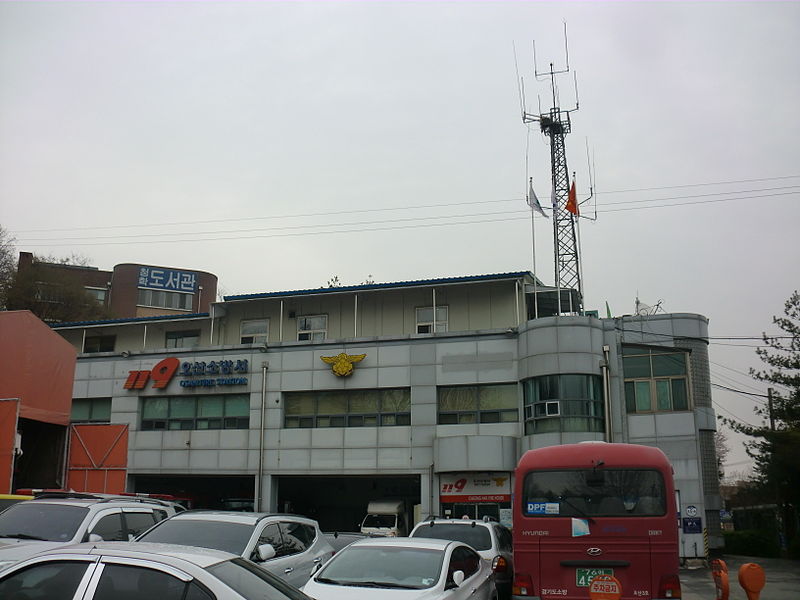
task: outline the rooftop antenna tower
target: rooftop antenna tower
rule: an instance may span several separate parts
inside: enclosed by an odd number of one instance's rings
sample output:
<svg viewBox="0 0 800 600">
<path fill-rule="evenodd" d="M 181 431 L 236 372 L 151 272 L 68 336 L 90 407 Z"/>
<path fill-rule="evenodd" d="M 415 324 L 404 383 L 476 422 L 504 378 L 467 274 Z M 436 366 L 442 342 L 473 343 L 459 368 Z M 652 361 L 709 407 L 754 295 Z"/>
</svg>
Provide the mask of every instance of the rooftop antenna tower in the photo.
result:
<svg viewBox="0 0 800 600">
<path fill-rule="evenodd" d="M 550 138 L 550 145 L 554 246 L 555 284 L 557 288 L 558 304 L 557 313 L 562 314 L 562 290 L 568 290 L 568 313 L 583 313 L 583 292 L 578 240 L 576 233 L 577 215 L 567 209 L 570 189 L 570 180 L 567 163 L 565 144 L 565 137 L 571 130 L 570 114 L 578 109 L 577 79 L 574 75 L 575 87 L 575 107 L 565 110 L 561 108 L 556 80 L 556 75 L 570 73 L 566 23 L 564 23 L 565 65 L 564 69 L 555 69 L 553 62 L 549 63 L 549 70 L 539 72 L 536 63 L 535 41 L 533 45 L 534 70 L 537 81 L 549 79 L 552 97 L 552 106 L 548 112 L 542 112 L 540 105 L 538 114 L 528 113 L 525 108 L 523 95 L 522 119 L 524 123 L 538 123 L 543 134 Z"/>
</svg>

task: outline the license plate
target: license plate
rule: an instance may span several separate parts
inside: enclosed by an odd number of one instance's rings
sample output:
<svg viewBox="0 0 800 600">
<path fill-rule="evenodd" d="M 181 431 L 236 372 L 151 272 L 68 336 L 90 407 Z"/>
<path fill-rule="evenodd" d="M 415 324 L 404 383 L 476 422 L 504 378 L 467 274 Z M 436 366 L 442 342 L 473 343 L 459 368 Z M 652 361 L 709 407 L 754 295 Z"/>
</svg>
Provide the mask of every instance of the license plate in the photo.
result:
<svg viewBox="0 0 800 600">
<path fill-rule="evenodd" d="M 576 571 L 576 587 L 589 587 L 592 579 L 598 575 L 613 575 L 613 568 L 593 568 L 589 569 L 585 568 L 578 568 Z"/>
</svg>

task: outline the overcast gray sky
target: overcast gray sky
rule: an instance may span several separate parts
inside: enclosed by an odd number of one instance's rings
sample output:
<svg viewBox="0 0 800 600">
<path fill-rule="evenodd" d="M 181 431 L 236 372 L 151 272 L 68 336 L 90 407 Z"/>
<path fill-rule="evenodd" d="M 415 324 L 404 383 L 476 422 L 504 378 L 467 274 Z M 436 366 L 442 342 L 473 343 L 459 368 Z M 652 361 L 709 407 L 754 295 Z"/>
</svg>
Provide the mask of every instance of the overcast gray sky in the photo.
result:
<svg viewBox="0 0 800 600">
<path fill-rule="evenodd" d="M 580 224 L 586 306 L 603 311 L 606 300 L 615 315 L 632 313 L 636 296 L 669 312 L 696 312 L 709 316 L 711 336 L 760 336 L 799 283 L 800 165 L 800 2 L 758 2 L 181 2 L 0 2 L 0 223 L 16 236 L 19 250 L 62 256 L 78 251 L 104 270 L 126 261 L 199 269 L 217 273 L 224 294 L 318 287 L 336 274 L 344 284 L 390 281 L 531 269 L 531 222 L 523 200 L 528 172 L 544 205 L 548 204 L 550 164 L 546 139 L 521 123 L 513 43 L 531 112 L 550 107 L 548 86 L 534 80 L 531 44 L 535 39 L 540 70 L 550 61 L 563 66 L 563 21 L 569 24 L 570 65 L 577 73 L 580 101 L 567 142 L 569 169 L 576 171 L 580 197 L 588 195 L 587 139 L 596 163 L 597 221 Z M 760 394 L 767 388 L 747 378 L 757 340 L 718 340 L 711 345 L 712 380 L 722 385 Z M 553 282 L 551 221 L 536 219 L 537 273 L 547 284 Z M 763 399 L 714 389 L 715 409 L 753 421 L 752 404 Z M 729 472 L 746 468 L 743 447 L 733 435 Z M 562 109 L 575 101 L 570 77 L 559 80 Z M 584 205 L 583 214 L 594 216 L 594 202 Z"/>
</svg>

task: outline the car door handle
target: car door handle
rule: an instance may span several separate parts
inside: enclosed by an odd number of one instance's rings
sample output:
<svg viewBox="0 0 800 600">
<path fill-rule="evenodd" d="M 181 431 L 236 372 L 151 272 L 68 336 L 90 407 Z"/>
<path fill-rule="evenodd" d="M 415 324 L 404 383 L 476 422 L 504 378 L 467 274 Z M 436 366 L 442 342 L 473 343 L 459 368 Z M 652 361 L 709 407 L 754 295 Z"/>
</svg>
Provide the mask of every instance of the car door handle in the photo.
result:
<svg viewBox="0 0 800 600">
<path fill-rule="evenodd" d="M 287 574 L 291 573 L 291 572 L 295 569 L 291 567 L 284 569 L 284 573 Z"/>
<path fill-rule="evenodd" d="M 313 559 L 314 564 L 315 563 L 318 563 L 322 561 L 322 557 L 317 557 Z"/>
</svg>

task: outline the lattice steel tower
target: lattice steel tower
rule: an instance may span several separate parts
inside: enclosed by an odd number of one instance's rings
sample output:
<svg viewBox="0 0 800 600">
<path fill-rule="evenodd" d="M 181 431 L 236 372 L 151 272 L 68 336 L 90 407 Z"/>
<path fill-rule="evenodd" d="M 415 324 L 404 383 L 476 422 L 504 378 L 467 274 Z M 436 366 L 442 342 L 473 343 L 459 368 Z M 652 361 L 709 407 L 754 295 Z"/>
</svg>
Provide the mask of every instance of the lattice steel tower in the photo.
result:
<svg viewBox="0 0 800 600">
<path fill-rule="evenodd" d="M 540 73 L 535 71 L 536 77 L 549 77 L 551 86 L 553 106 L 547 113 L 534 114 L 528 113 L 523 109 L 523 123 L 538 122 L 543 134 L 550 138 L 551 175 L 553 212 L 555 283 L 559 295 L 558 313 L 564 312 L 561 307 L 566 307 L 566 312 L 581 313 L 583 309 L 583 293 L 578 243 L 576 233 L 576 216 L 566 209 L 570 185 L 565 146 L 565 136 L 571 131 L 570 113 L 578 110 L 577 87 L 575 108 L 563 111 L 559 106 L 555 75 L 569 72 L 568 55 L 566 69 L 555 71 L 551 62 L 549 72 Z M 567 290 L 567 298 L 561 293 Z"/>
</svg>

